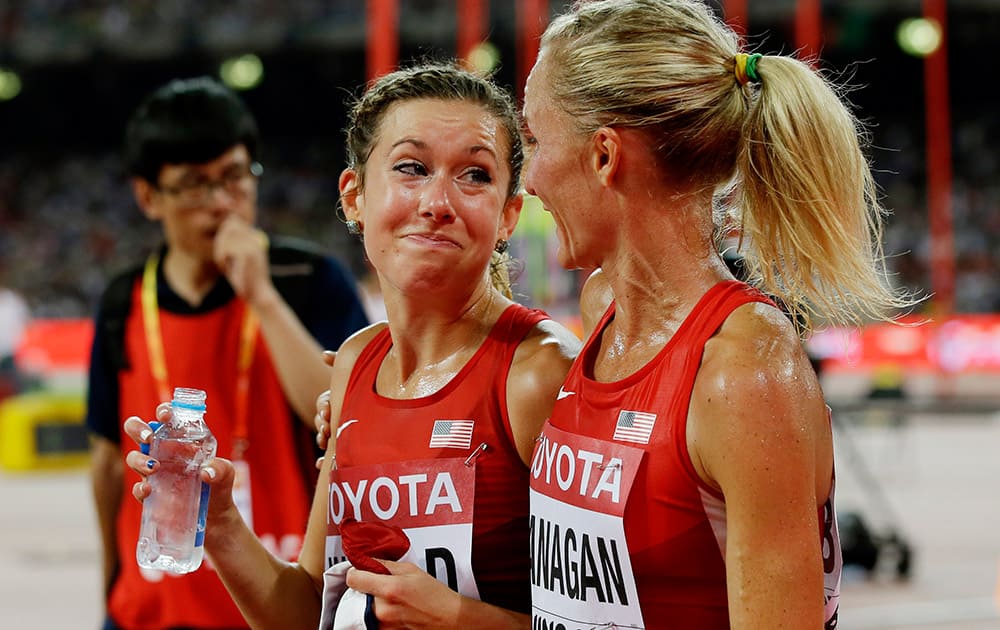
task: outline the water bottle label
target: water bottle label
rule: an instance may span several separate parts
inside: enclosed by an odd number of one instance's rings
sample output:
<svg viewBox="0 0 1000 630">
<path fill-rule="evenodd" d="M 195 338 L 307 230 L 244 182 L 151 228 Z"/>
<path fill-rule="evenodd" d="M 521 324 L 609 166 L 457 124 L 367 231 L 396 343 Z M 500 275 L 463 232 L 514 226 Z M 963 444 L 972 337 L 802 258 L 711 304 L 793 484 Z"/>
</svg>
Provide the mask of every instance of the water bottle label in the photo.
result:
<svg viewBox="0 0 1000 630">
<path fill-rule="evenodd" d="M 204 543 L 210 490 L 210 486 L 206 483 L 202 482 L 196 533 L 194 547 L 201 547 Z"/>
<path fill-rule="evenodd" d="M 150 448 L 151 444 L 148 442 L 140 444 L 140 450 L 142 454 L 146 455 L 150 455 Z M 150 421 L 148 425 L 151 431 L 156 432 L 163 423 L 156 421 Z"/>
</svg>

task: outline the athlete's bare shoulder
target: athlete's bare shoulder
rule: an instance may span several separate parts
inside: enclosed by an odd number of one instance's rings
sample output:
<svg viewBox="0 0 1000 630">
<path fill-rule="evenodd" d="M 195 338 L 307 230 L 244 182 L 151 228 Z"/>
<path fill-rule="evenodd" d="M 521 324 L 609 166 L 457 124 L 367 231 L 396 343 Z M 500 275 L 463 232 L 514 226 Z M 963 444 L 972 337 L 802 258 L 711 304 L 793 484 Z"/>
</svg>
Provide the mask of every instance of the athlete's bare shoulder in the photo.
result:
<svg viewBox="0 0 1000 630">
<path fill-rule="evenodd" d="M 388 327 L 387 321 L 379 321 L 357 331 L 344 341 L 337 352 L 333 367 L 333 380 L 348 376 L 353 369 L 358 357 L 366 346 L 375 338 L 378 333 Z"/>
<path fill-rule="evenodd" d="M 534 326 L 518 346 L 508 375 L 507 398 L 510 424 L 519 452 L 526 463 L 530 460 L 535 438 L 539 433 L 555 402 L 557 393 L 580 349 L 581 341 L 563 325 L 551 320 L 543 320 Z"/>
</svg>

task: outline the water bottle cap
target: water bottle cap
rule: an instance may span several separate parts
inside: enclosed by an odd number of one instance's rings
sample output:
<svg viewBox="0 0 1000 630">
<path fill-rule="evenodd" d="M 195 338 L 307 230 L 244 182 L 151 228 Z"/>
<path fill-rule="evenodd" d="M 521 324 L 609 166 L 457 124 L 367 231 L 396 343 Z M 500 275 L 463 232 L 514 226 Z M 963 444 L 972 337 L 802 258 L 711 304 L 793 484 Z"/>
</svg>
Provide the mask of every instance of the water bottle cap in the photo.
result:
<svg viewBox="0 0 1000 630">
<path fill-rule="evenodd" d="M 172 407 L 199 411 L 205 411 L 206 392 L 198 389 L 178 387 L 174 391 L 173 401 L 171 402 Z"/>
</svg>

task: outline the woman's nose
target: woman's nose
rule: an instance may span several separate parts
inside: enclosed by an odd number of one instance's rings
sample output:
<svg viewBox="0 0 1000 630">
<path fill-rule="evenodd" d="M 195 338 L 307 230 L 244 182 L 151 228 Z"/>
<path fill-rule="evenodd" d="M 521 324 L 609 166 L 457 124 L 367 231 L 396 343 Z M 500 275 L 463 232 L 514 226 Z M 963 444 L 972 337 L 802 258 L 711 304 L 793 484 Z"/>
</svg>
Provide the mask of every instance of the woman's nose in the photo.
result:
<svg viewBox="0 0 1000 630">
<path fill-rule="evenodd" d="M 455 213 L 451 198 L 448 182 L 441 178 L 435 178 L 427 187 L 421 201 L 421 215 L 439 221 L 452 221 L 455 217 Z"/>
</svg>

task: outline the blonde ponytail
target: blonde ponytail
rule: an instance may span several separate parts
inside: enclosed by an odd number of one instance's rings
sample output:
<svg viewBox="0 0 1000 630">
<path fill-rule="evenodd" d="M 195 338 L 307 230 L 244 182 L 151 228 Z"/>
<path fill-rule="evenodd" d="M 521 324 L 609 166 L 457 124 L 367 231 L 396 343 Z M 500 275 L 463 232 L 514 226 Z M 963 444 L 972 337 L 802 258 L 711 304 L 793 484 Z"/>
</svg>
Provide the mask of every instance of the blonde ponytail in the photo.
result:
<svg viewBox="0 0 1000 630">
<path fill-rule="evenodd" d="M 837 324 L 855 324 L 867 319 L 889 319 L 897 309 L 911 305 L 912 301 L 891 288 L 881 245 L 884 210 L 878 201 L 875 183 L 859 142 L 865 131 L 840 98 L 835 87 L 805 63 L 787 56 L 766 56 L 757 60 L 758 87 L 735 88 L 759 90 L 751 103 L 744 127 L 744 150 L 736 157 L 739 177 L 737 212 L 744 240 L 744 255 L 751 281 L 765 291 L 776 295 L 806 328 L 817 315 Z"/>
</svg>

